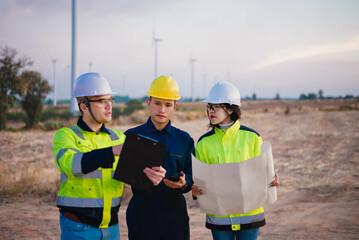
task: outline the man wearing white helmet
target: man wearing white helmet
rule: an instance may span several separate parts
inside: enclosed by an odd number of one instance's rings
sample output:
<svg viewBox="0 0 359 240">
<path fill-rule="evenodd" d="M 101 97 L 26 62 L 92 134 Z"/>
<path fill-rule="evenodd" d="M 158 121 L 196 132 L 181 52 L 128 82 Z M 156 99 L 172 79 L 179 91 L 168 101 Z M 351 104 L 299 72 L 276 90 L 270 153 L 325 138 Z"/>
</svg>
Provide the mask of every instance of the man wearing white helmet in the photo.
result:
<svg viewBox="0 0 359 240">
<path fill-rule="evenodd" d="M 261 154 L 260 146 L 263 142 L 261 136 L 254 130 L 240 124 L 241 110 L 240 94 L 236 87 L 232 84 L 224 81 L 218 83 L 211 88 L 207 98 L 203 102 L 207 102 L 207 113 L 212 130 L 200 137 L 197 143 L 195 154 L 198 159 L 208 164 L 217 164 L 241 162 L 257 156 Z M 225 216 L 219 216 L 211 214 L 206 214 L 206 227 L 212 230 L 213 240 L 232 240 L 236 239 L 251 240 L 257 239 L 259 228 L 265 225 L 265 221 L 263 207 L 259 208 L 244 214 L 235 213 Z M 192 188 L 192 194 L 195 197 L 204 193 L 195 183 Z M 274 180 L 270 186 L 278 186 L 279 182 L 276 175 Z"/>
<path fill-rule="evenodd" d="M 76 125 L 60 129 L 55 135 L 53 143 L 55 162 L 61 175 L 61 185 L 57 197 L 57 203 L 60 213 L 61 239 L 120 239 L 118 220 L 118 214 L 123 188 L 123 183 L 112 178 L 117 165 L 120 153 L 126 136 L 120 131 L 106 128 L 105 124 L 110 122 L 112 118 L 112 107 L 114 100 L 111 95 L 112 91 L 108 82 L 103 76 L 97 73 L 86 73 L 77 78 L 72 97 L 76 97 L 81 114 Z M 156 186 L 164 177 L 164 173 L 149 169 L 147 175 Z"/>
</svg>

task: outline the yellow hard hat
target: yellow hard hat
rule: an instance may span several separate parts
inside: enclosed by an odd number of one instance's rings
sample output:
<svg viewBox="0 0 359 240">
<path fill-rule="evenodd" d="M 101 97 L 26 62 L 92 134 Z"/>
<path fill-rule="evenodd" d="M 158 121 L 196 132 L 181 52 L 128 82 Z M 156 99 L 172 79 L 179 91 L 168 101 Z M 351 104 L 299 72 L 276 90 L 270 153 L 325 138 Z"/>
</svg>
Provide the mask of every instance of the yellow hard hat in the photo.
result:
<svg viewBox="0 0 359 240">
<path fill-rule="evenodd" d="M 152 81 L 149 91 L 147 93 L 149 96 L 168 100 L 179 100 L 180 98 L 179 93 L 179 89 L 178 85 L 175 80 L 170 77 L 162 75 Z"/>
</svg>

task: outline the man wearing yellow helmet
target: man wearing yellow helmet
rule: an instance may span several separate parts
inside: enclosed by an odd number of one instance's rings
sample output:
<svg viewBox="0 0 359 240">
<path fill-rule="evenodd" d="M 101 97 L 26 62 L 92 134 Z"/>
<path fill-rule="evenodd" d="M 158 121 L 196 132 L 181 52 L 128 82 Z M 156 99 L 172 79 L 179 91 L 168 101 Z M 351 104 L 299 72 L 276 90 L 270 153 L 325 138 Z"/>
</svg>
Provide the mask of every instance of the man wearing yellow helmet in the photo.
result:
<svg viewBox="0 0 359 240">
<path fill-rule="evenodd" d="M 194 151 L 194 142 L 188 133 L 172 126 L 170 120 L 173 113 L 177 107 L 176 101 L 180 99 L 178 84 L 170 77 L 164 76 L 160 76 L 153 81 L 147 94 L 151 97 L 147 100 L 150 116 L 146 123 L 140 126 L 128 130 L 124 133 L 131 132 L 143 135 L 156 140 L 167 145 L 167 150 L 165 158 L 163 161 L 163 167 L 166 171 L 166 178 L 157 185 L 151 193 L 146 192 L 132 186 L 133 195 L 129 203 L 128 208 L 126 213 L 129 236 L 130 240 L 146 239 L 151 240 L 184 240 L 189 239 L 189 219 L 186 206 L 186 202 L 183 194 L 190 191 L 193 183 L 192 176 L 192 172 L 191 155 Z"/>
</svg>

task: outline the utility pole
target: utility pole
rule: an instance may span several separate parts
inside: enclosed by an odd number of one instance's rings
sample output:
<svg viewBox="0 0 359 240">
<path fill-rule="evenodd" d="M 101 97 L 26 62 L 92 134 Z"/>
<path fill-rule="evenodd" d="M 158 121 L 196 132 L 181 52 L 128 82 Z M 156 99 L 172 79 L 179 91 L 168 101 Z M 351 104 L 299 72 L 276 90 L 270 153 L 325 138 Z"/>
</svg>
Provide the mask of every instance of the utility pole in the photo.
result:
<svg viewBox="0 0 359 240">
<path fill-rule="evenodd" d="M 72 97 L 72 96 L 74 85 L 76 74 L 76 0 L 72 0 L 72 49 L 71 68 L 71 91 L 70 96 L 71 94 L 70 109 L 71 113 L 74 114 L 78 111 L 78 109 L 75 98 Z"/>
<path fill-rule="evenodd" d="M 53 82 L 54 86 L 53 84 L 54 90 L 54 97 L 53 106 L 55 107 L 57 103 L 57 98 L 56 93 L 57 89 L 56 84 L 56 63 L 57 59 L 52 59 L 53 67 Z"/>
</svg>

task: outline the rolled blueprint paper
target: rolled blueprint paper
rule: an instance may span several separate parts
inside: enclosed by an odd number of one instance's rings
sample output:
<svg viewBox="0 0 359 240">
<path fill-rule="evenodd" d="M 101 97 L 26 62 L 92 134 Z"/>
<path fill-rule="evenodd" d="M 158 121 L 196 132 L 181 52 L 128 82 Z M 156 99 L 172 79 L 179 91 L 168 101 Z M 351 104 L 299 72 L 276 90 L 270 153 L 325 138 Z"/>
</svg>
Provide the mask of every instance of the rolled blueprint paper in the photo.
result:
<svg viewBox="0 0 359 240">
<path fill-rule="evenodd" d="M 212 164 L 207 164 L 200 161 L 193 156 L 192 165 L 195 184 L 199 186 L 204 191 L 203 195 L 198 196 L 199 205 L 201 210 L 206 213 L 222 216 L 233 214 L 241 214 L 246 213 L 276 201 L 277 197 L 276 191 L 276 187 L 269 188 L 270 182 L 274 180 L 274 168 L 271 144 L 265 140 L 261 146 L 261 155 L 251 159 L 238 163 Z"/>
</svg>

